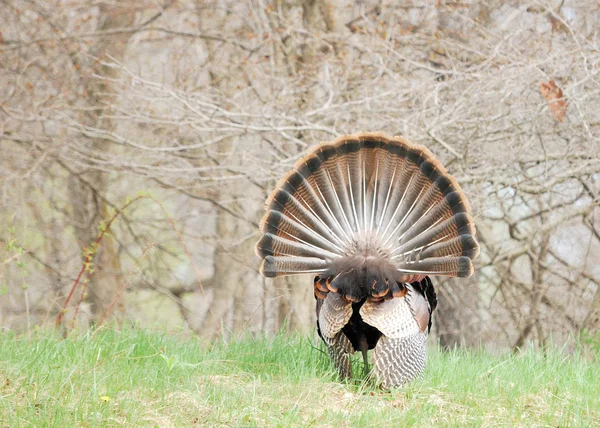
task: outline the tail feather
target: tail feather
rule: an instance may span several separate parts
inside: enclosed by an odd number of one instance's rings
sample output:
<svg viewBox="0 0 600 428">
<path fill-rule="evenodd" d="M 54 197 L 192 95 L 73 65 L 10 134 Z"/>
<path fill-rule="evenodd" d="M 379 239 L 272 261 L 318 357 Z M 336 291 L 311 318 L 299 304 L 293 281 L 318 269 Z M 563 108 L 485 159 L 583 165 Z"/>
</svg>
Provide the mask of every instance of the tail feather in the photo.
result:
<svg viewBox="0 0 600 428">
<path fill-rule="evenodd" d="M 414 236 L 406 236 L 400 241 L 400 245 L 392 250 L 393 258 L 404 258 L 410 255 L 420 253 L 431 246 L 451 240 L 461 236 L 467 236 L 472 237 L 472 233 L 469 233 L 473 230 L 472 219 L 467 213 L 459 213 L 441 222 L 431 226 Z M 473 245 L 478 246 L 477 242 L 473 239 Z"/>
<path fill-rule="evenodd" d="M 375 224 L 377 232 L 381 231 L 381 226 L 389 214 L 388 210 L 390 206 L 390 199 L 393 198 L 395 188 L 395 184 L 398 180 L 401 174 L 402 169 L 398 162 L 394 162 L 391 156 L 382 156 L 382 167 L 381 172 L 378 176 L 378 182 L 373 185 L 378 188 L 374 193 L 377 199 L 376 220 Z"/>
<path fill-rule="evenodd" d="M 269 233 L 289 240 L 308 244 L 335 253 L 342 253 L 344 249 L 331 241 L 325 238 L 304 225 L 277 211 L 270 211 L 261 224 L 263 233 Z"/>
<path fill-rule="evenodd" d="M 293 256 L 295 257 L 281 256 L 277 257 L 273 256 L 266 256 L 264 259 L 260 269 L 261 274 L 266 277 L 276 277 L 293 274 L 311 274 L 325 272 L 328 265 L 326 261 L 318 258 L 308 257 L 303 257 Z"/>
<path fill-rule="evenodd" d="M 479 247 L 472 235 L 461 235 L 449 240 L 440 242 L 427 247 L 420 255 L 421 258 L 426 259 L 432 257 L 442 257 L 451 256 L 456 254 L 460 254 L 471 259 L 476 258 L 479 252 Z"/>
<path fill-rule="evenodd" d="M 469 205 L 459 185 L 425 147 L 413 145 L 398 137 L 390 139 L 380 134 L 360 134 L 342 137 L 331 143 L 323 143 L 296 163 L 295 167 L 279 182 L 267 201 L 267 212 L 261 223 L 262 237 L 256 248 L 257 254 L 265 260 L 261 271 L 268 276 L 274 276 L 312 272 L 324 272 L 332 279 L 337 275 L 350 269 L 375 269 L 383 281 L 389 281 L 388 266 L 396 270 L 401 278 L 411 273 L 432 275 L 467 276 L 473 272 L 472 261 L 479 251 Z"/>
<path fill-rule="evenodd" d="M 410 202 L 410 196 L 407 196 L 413 184 L 415 177 L 416 169 L 411 167 L 412 165 L 405 159 L 398 163 L 398 177 L 397 181 L 393 183 L 394 189 L 389 201 L 389 208 L 382 219 L 382 236 L 386 236 L 396 225 L 400 215 L 399 211 L 403 206 L 407 206 Z"/>
<path fill-rule="evenodd" d="M 267 205 L 269 212 L 279 212 L 283 216 L 299 223 L 306 228 L 311 229 L 315 232 L 322 238 L 328 241 L 334 245 L 343 245 L 343 241 L 328 227 L 326 222 L 316 215 L 310 207 L 305 205 L 298 199 L 293 196 L 287 191 L 283 189 L 276 189 L 271 196 L 271 198 Z M 268 216 L 264 216 L 262 221 L 266 222 Z M 260 228 L 264 230 L 265 225 L 261 223 Z"/>
<path fill-rule="evenodd" d="M 345 220 L 344 215 L 343 206 L 337 191 L 328 170 L 324 168 L 314 171 L 313 175 L 307 179 L 307 180 L 316 191 L 323 201 L 326 208 L 334 221 L 333 228 L 341 239 L 346 242 L 349 242 L 349 237 L 352 231 Z"/>
<path fill-rule="evenodd" d="M 366 220 L 365 216 L 366 210 L 366 202 L 363 195 L 364 183 L 364 179 L 366 163 L 363 159 L 362 153 L 358 151 L 354 153 L 349 151 L 347 155 L 347 168 L 346 172 L 348 183 L 348 190 L 351 198 L 352 208 L 357 230 L 360 230 L 366 227 Z M 346 149 L 349 149 L 355 142 L 352 140 Z"/>
<path fill-rule="evenodd" d="M 436 275 L 462 277 L 469 277 L 473 272 L 473 267 L 471 259 L 465 256 L 447 256 L 443 257 L 432 257 L 416 261 L 404 262 L 399 263 L 398 270 L 411 275 Z"/>
<path fill-rule="evenodd" d="M 269 256 L 311 257 L 331 260 L 342 256 L 331 252 L 325 249 L 316 247 L 313 245 L 287 239 L 266 232 L 256 245 L 256 251 L 258 256 L 262 258 Z"/>
<path fill-rule="evenodd" d="M 307 180 L 306 176 L 310 176 L 311 172 L 306 165 L 300 165 L 298 171 L 292 170 L 277 186 L 291 194 L 293 198 L 307 210 L 313 214 L 319 222 L 339 244 L 343 244 L 342 235 L 338 227 L 338 223 L 336 219 L 328 209 L 326 202 L 322 198 L 317 189 L 313 187 L 312 183 Z M 268 208 L 272 203 L 274 197 L 273 193 L 267 201 Z M 295 214 L 296 211 L 289 207 L 290 212 Z"/>
<path fill-rule="evenodd" d="M 429 233 L 432 228 L 437 227 L 441 223 L 450 221 L 452 224 L 456 224 L 456 233 L 474 235 L 475 231 L 472 219 L 463 201 L 457 192 L 452 192 L 445 196 L 443 200 L 424 213 L 399 239 L 399 244 L 408 246 L 409 242 L 420 235 Z M 423 241 L 430 238 L 422 237 Z"/>
<path fill-rule="evenodd" d="M 412 229 L 416 222 L 422 218 L 431 210 L 435 208 L 440 203 L 444 204 L 444 199 L 453 188 L 447 178 L 443 176 L 439 176 L 433 181 L 427 182 L 422 185 L 422 195 L 416 207 L 410 213 L 403 222 L 398 229 L 398 235 L 402 236 L 407 230 Z"/>
</svg>

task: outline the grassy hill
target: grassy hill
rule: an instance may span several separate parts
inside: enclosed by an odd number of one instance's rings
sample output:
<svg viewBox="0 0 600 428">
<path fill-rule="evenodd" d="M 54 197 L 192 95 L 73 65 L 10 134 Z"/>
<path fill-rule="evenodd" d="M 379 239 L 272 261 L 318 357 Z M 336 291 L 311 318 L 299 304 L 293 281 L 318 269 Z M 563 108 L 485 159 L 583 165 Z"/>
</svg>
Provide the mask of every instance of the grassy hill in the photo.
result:
<svg viewBox="0 0 600 428">
<path fill-rule="evenodd" d="M 369 382 L 342 383 L 338 381 L 321 346 L 315 347 L 307 337 L 279 335 L 269 339 L 244 339 L 227 344 L 219 343 L 209 350 L 194 339 L 177 338 L 136 329 L 113 330 L 105 329 L 96 332 L 76 333 L 64 340 L 54 332 L 42 331 L 20 336 L 8 332 L 0 333 L 0 427 L 31 426 L 148 426 L 152 427 L 217 426 L 266 427 L 327 426 L 335 427 L 440 426 L 561 426 L 589 427 L 600 421 L 600 358 L 585 359 L 578 355 L 566 356 L 557 351 L 542 353 L 530 351 L 514 356 L 491 356 L 484 353 L 459 350 L 447 353 L 432 348 L 424 380 L 390 393 L 381 391 Z"/>
</svg>

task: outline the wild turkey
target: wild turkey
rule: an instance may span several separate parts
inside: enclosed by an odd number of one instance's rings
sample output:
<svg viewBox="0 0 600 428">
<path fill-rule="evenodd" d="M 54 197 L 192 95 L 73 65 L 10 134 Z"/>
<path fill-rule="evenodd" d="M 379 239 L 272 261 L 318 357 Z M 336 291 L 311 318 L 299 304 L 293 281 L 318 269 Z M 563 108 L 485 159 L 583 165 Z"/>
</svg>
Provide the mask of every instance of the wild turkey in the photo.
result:
<svg viewBox="0 0 600 428">
<path fill-rule="evenodd" d="M 480 253 L 469 205 L 459 185 L 425 147 L 414 145 L 399 137 L 388 138 L 380 134 L 369 133 L 339 137 L 336 141 L 319 144 L 280 180 L 266 202 L 266 213 L 259 225 L 263 235 L 256 246 L 256 254 L 263 259 L 260 270 L 265 277 L 300 274 L 315 274 L 314 283 L 318 332 L 328 348 L 330 355 L 342 378 L 351 377 L 350 353 L 361 351 L 367 368 L 367 351 L 374 348 L 374 372 L 384 388 L 398 387 L 422 374 L 426 361 L 426 342 L 431 324 L 431 315 L 436 305 L 435 293 L 429 275 L 468 277 L 473 273 L 472 261 Z"/>
</svg>

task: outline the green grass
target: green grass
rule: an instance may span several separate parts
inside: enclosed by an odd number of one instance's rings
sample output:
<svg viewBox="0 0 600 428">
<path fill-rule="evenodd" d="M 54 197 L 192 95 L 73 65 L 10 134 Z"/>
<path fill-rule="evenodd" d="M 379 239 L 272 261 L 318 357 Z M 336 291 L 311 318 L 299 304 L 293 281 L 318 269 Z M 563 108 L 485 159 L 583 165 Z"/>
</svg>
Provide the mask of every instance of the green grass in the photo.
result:
<svg viewBox="0 0 600 428">
<path fill-rule="evenodd" d="M 391 393 L 381 391 L 368 382 L 343 383 L 336 380 L 326 355 L 307 338 L 279 335 L 274 338 L 248 339 L 207 348 L 194 339 L 185 339 L 134 329 L 116 330 L 104 329 L 95 333 L 75 333 L 65 340 L 51 332 L 35 332 L 29 337 L 6 332 L 0 334 L 0 426 L 12 427 L 27 426 L 146 426 L 155 427 L 213 426 L 274 427 L 323 426 L 339 427 L 436 426 L 574 426 L 589 427 L 600 421 L 600 358 L 585 359 L 577 355 L 564 356 L 558 350 L 543 354 L 533 351 L 514 356 L 492 356 L 481 352 L 457 351 L 445 353 L 432 349 L 424 379 Z"/>
</svg>

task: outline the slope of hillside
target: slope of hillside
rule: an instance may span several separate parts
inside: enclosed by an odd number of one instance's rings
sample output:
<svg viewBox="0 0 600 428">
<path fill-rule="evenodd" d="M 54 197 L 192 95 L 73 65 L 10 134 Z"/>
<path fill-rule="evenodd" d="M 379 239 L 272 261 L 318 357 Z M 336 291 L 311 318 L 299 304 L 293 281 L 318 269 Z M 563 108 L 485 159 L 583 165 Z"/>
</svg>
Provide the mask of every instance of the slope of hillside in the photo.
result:
<svg viewBox="0 0 600 428">
<path fill-rule="evenodd" d="M 279 335 L 274 338 L 242 339 L 227 344 L 220 343 L 207 350 L 197 340 L 171 337 L 138 329 L 104 330 L 95 332 L 75 333 L 64 340 L 53 332 L 39 331 L 27 336 L 17 336 L 9 332 L 0 333 L 0 426 L 12 427 L 27 426 L 208 426 L 281 427 L 312 426 L 352 427 L 403 426 L 590 426 L 600 419 L 600 359 L 574 355 L 566 356 L 557 351 L 542 353 L 531 351 L 502 357 L 461 350 L 445 353 L 433 346 L 424 380 L 388 394 L 363 379 L 348 384 L 337 381 L 324 350 L 305 337 Z"/>
</svg>

